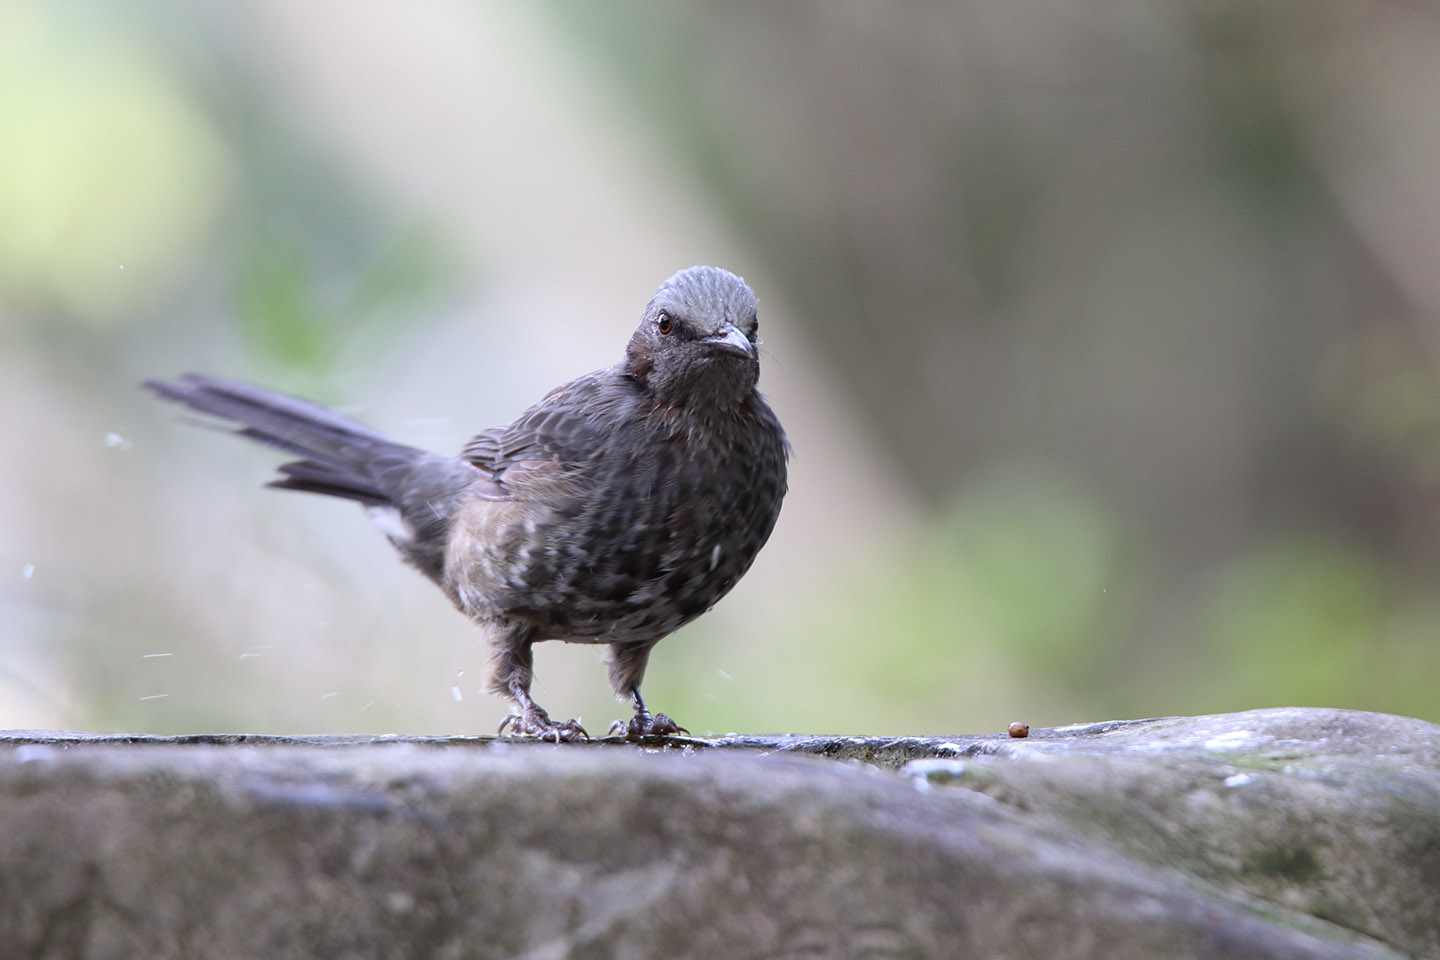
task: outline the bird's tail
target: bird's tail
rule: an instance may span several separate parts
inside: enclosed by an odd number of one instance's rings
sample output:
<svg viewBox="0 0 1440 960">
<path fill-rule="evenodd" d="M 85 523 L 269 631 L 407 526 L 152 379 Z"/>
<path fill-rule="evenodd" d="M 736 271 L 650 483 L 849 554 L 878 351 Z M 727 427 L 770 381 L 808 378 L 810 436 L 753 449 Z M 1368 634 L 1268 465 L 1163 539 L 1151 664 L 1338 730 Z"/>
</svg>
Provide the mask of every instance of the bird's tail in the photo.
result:
<svg viewBox="0 0 1440 960">
<path fill-rule="evenodd" d="M 162 397 L 235 425 L 230 432 L 304 458 L 278 467 L 284 476 L 268 484 L 273 487 L 317 493 L 354 500 L 373 506 L 392 504 L 392 492 L 385 476 L 407 467 L 426 454 L 420 450 L 389 441 L 379 434 L 324 407 L 305 400 L 237 382 L 188 373 L 172 381 L 146 380 L 144 386 Z"/>
<path fill-rule="evenodd" d="M 277 467 L 281 477 L 268 484 L 272 487 L 316 493 L 357 501 L 365 505 L 407 559 L 438 582 L 443 572 L 444 544 L 461 494 L 476 477 L 474 469 L 458 458 L 442 456 L 391 441 L 376 432 L 315 403 L 246 384 L 189 373 L 171 381 L 148 380 L 143 385 L 160 396 L 230 424 L 229 432 L 301 457 Z M 399 520 L 399 525 L 386 520 L 387 516 Z"/>
</svg>

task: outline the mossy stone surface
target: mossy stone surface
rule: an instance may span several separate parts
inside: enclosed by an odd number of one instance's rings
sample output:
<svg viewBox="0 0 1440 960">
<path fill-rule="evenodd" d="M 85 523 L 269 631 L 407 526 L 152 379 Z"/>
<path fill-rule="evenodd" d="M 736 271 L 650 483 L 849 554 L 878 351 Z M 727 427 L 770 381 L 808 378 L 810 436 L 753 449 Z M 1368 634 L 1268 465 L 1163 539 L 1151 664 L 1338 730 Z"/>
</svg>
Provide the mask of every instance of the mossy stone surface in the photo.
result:
<svg viewBox="0 0 1440 960">
<path fill-rule="evenodd" d="M 922 738 L 731 737 L 659 745 L 601 742 L 579 745 L 403 737 L 123 737 L 29 731 L 0 735 L 0 957 L 223 957 L 972 957 L 1367 958 L 1440 955 L 1440 726 L 1394 716 L 1306 709 L 1098 724 L 1005 736 Z"/>
</svg>

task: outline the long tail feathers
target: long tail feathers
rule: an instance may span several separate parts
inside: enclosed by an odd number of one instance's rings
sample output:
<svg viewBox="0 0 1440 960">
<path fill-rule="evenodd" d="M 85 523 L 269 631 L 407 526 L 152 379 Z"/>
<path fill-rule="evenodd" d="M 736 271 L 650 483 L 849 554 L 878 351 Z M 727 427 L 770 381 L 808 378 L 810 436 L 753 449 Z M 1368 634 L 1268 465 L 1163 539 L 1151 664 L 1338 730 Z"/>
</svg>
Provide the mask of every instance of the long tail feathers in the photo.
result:
<svg viewBox="0 0 1440 960">
<path fill-rule="evenodd" d="M 375 505 L 392 502 L 382 480 L 387 474 L 414 461 L 423 452 L 389 441 L 379 434 L 324 407 L 306 400 L 232 381 L 188 373 L 172 381 L 148 380 L 142 385 L 162 397 L 236 426 L 229 429 L 235 434 L 304 458 L 278 467 L 284 477 L 268 484 L 273 487 L 325 494 Z"/>
</svg>

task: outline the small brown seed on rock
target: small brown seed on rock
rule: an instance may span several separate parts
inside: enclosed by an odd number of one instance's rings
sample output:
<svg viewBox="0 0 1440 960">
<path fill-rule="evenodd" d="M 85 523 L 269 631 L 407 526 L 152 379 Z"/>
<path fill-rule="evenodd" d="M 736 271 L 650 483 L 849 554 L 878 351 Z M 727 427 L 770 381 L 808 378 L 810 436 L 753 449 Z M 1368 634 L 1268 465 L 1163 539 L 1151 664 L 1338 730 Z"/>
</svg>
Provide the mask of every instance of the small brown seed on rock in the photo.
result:
<svg viewBox="0 0 1440 960">
<path fill-rule="evenodd" d="M 1009 736 L 1013 738 L 1027 738 L 1031 729 L 1027 723 L 1017 721 L 1009 724 L 1008 729 Z"/>
</svg>

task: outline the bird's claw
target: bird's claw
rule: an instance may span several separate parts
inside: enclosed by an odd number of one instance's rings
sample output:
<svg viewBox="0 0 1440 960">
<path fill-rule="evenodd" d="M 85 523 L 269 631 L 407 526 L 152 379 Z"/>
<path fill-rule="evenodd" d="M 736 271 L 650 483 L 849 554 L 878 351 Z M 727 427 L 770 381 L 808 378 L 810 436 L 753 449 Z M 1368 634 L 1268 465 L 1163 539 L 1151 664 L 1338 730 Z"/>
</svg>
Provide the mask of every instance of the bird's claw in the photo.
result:
<svg viewBox="0 0 1440 960">
<path fill-rule="evenodd" d="M 626 739 L 633 740 L 649 737 L 681 734 L 689 735 L 691 731 L 679 725 L 665 714 L 659 713 L 651 715 L 647 712 L 637 712 L 629 721 L 617 720 L 612 724 L 608 732 L 610 736 L 623 735 Z"/>
<path fill-rule="evenodd" d="M 560 743 L 574 743 L 590 740 L 589 735 L 577 720 L 573 719 L 560 723 L 553 721 L 544 710 L 538 707 L 533 707 L 508 716 L 502 721 L 497 732 L 501 735 L 539 739 Z"/>
</svg>

